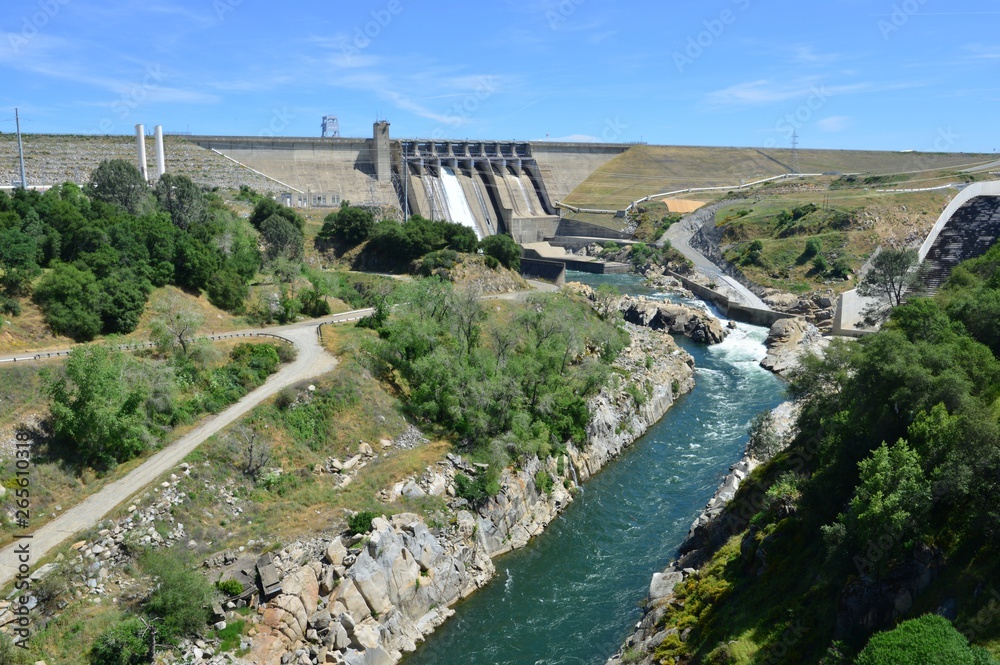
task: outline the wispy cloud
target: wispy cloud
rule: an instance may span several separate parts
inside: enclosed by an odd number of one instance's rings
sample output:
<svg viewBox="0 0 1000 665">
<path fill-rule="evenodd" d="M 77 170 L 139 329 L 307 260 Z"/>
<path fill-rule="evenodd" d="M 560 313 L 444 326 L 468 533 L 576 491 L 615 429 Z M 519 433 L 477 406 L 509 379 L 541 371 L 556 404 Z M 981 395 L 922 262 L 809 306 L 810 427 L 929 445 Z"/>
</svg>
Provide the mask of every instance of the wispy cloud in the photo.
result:
<svg viewBox="0 0 1000 665">
<path fill-rule="evenodd" d="M 143 98 L 145 102 L 184 103 L 213 103 L 220 100 L 217 96 L 197 90 L 174 87 L 165 84 L 171 75 L 162 65 L 155 63 L 135 64 L 130 74 L 120 73 L 116 76 L 108 74 L 97 74 L 100 68 L 84 66 L 74 54 L 82 50 L 82 45 L 74 41 L 42 34 L 37 35 L 22 47 L 16 47 L 17 42 L 10 38 L 12 33 L 0 33 L 0 65 L 16 71 L 26 72 L 39 77 L 61 81 L 68 81 L 117 95 L 128 95 L 138 87 L 143 87 Z"/>
<path fill-rule="evenodd" d="M 844 116 L 832 116 L 820 120 L 815 124 L 822 130 L 828 132 L 839 132 L 848 128 L 851 124 L 851 118 Z"/>
<path fill-rule="evenodd" d="M 849 84 L 831 85 L 824 83 L 820 77 L 811 77 L 789 82 L 778 82 L 766 79 L 741 83 L 707 94 L 707 101 L 715 105 L 740 106 L 765 105 L 803 99 L 818 94 L 827 97 L 857 94 L 888 90 L 895 90 L 920 87 L 921 83 L 904 83 L 884 84 L 869 82 Z"/>
</svg>

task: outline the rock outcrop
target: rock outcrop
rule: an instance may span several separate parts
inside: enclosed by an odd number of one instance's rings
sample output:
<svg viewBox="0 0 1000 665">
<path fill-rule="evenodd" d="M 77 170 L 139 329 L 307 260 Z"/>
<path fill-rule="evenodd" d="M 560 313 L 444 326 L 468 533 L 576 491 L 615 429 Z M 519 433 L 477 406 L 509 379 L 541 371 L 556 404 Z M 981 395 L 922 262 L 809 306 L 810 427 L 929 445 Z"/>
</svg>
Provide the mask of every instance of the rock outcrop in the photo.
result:
<svg viewBox="0 0 1000 665">
<path fill-rule="evenodd" d="M 765 303 L 777 311 L 784 312 L 801 316 L 824 332 L 829 333 L 832 329 L 836 308 L 837 297 L 831 290 L 814 293 L 806 298 L 793 294 L 772 289 L 767 289 L 762 297 Z"/>
<path fill-rule="evenodd" d="M 783 375 L 797 368 L 803 356 L 809 354 L 819 354 L 829 343 L 816 326 L 802 319 L 783 319 L 775 322 L 772 326 L 765 344 L 768 350 L 766 357 L 760 363 L 762 367 L 779 375 Z"/>
<path fill-rule="evenodd" d="M 638 296 L 622 296 L 608 299 L 602 296 L 591 287 L 577 282 L 570 282 L 564 287 L 588 298 L 599 313 L 617 310 L 621 311 L 626 321 L 635 325 L 684 335 L 699 343 L 712 344 L 719 343 L 725 339 L 728 333 L 719 320 L 704 310 L 675 303 Z M 664 277 L 660 283 L 666 288 L 671 288 Z M 684 289 L 679 287 L 678 291 L 684 293 Z"/>
<path fill-rule="evenodd" d="M 633 324 L 684 335 L 699 343 L 714 344 L 722 342 L 728 333 L 717 318 L 713 317 L 706 311 L 674 303 L 650 300 L 643 297 L 624 296 L 621 301 L 619 307 L 627 321 Z"/>
</svg>

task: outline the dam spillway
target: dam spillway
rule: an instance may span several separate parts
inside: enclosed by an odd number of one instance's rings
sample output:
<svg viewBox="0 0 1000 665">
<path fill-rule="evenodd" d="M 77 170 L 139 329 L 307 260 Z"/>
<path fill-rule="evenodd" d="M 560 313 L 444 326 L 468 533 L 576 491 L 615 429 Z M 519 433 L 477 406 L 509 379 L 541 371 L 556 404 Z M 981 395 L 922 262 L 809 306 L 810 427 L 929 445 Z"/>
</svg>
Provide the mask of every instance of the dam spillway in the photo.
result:
<svg viewBox="0 0 1000 665">
<path fill-rule="evenodd" d="M 475 229 L 479 237 L 509 232 L 519 240 L 530 242 L 554 235 L 559 223 L 559 217 L 545 187 L 540 168 L 533 156 L 531 144 L 511 142 L 429 141 L 400 141 L 400 150 L 393 160 L 402 180 L 401 200 L 410 214 L 461 223 Z"/>
</svg>

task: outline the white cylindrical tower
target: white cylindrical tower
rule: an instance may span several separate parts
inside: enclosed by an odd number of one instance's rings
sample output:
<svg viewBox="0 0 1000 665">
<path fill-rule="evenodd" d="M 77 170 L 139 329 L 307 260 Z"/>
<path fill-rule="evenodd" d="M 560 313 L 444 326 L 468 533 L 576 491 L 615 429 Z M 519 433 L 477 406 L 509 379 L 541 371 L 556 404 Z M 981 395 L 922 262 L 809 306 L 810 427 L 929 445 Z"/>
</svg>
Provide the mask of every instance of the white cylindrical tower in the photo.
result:
<svg viewBox="0 0 1000 665">
<path fill-rule="evenodd" d="M 139 169 L 144 180 L 148 182 L 148 172 L 146 156 L 145 137 L 144 124 L 135 124 L 136 134 Z"/>
<path fill-rule="evenodd" d="M 157 125 L 154 129 L 156 152 L 157 178 L 162 177 L 165 172 L 165 155 L 162 125 Z"/>
</svg>

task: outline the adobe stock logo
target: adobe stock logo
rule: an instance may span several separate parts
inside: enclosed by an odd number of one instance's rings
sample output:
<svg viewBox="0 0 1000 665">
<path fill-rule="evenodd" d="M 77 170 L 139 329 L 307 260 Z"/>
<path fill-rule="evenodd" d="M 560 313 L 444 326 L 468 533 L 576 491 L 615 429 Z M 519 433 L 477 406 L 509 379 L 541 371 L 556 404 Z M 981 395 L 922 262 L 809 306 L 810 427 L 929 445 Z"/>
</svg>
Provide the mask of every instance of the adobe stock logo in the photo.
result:
<svg viewBox="0 0 1000 665">
<path fill-rule="evenodd" d="M 889 20 L 881 19 L 877 22 L 877 26 L 881 34 L 884 41 L 888 41 L 893 34 L 897 32 L 908 23 L 912 17 L 918 14 L 922 7 L 929 0 L 905 0 L 903 3 L 892 5 L 892 11 Z"/>
<path fill-rule="evenodd" d="M 683 73 L 686 68 L 691 65 L 716 43 L 718 39 L 722 37 L 728 27 L 737 21 L 738 13 L 728 8 L 721 11 L 717 17 L 702 22 L 704 29 L 689 38 L 683 51 L 675 51 L 672 55 L 673 61 L 679 73 Z M 732 0 L 733 5 L 741 12 L 745 12 L 751 5 L 751 0 Z"/>
<path fill-rule="evenodd" d="M 372 20 L 368 21 L 362 26 L 357 26 L 352 37 L 344 40 L 341 45 L 341 49 L 344 56 L 349 59 L 360 55 L 362 51 L 371 45 L 404 9 L 401 0 L 390 0 L 384 9 L 370 11 Z"/>
<path fill-rule="evenodd" d="M 42 0 L 37 3 L 39 9 L 32 14 L 24 16 L 21 29 L 19 33 L 12 32 L 8 34 L 9 45 L 14 54 L 19 54 L 21 49 L 32 39 L 59 14 L 63 6 L 69 4 L 70 0 Z"/>
</svg>

